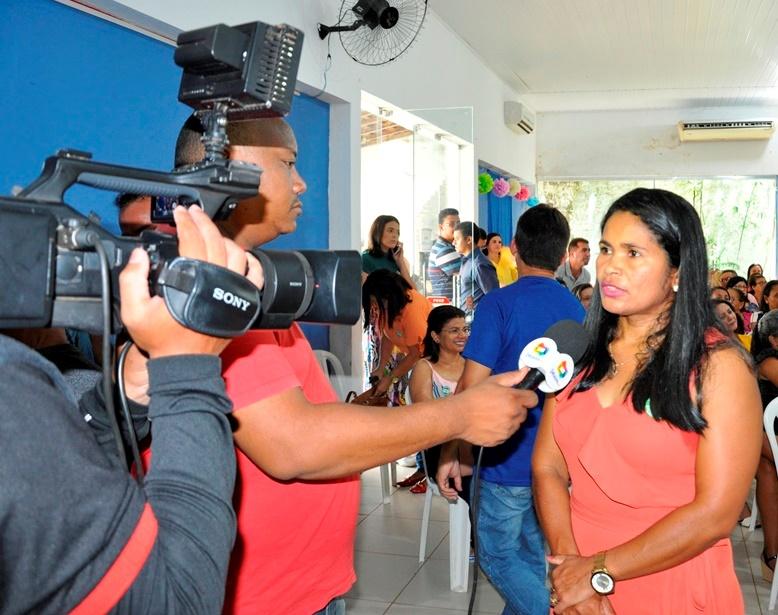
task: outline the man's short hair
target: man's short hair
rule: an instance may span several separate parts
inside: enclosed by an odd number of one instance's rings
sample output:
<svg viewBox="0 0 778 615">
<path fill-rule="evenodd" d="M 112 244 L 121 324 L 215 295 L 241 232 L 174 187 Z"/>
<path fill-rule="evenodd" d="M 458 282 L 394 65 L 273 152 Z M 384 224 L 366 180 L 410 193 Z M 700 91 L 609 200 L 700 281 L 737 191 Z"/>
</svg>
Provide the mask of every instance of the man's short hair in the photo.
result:
<svg viewBox="0 0 778 615">
<path fill-rule="evenodd" d="M 284 120 L 277 118 L 262 118 L 253 120 L 231 121 L 227 123 L 227 136 L 231 145 L 240 146 L 266 147 L 284 146 L 295 137 L 291 128 Z M 197 115 L 192 114 L 186 121 L 179 132 L 176 144 L 174 164 L 175 168 L 196 163 L 202 160 L 204 156 L 204 148 L 200 139 L 206 130 Z"/>
<path fill-rule="evenodd" d="M 464 239 L 471 237 L 477 237 L 477 235 L 480 230 L 480 228 L 471 221 L 463 221 L 458 223 L 455 227 L 454 231 L 459 231 Z"/>
<path fill-rule="evenodd" d="M 576 237 L 572 239 L 571 239 L 568 245 L 568 251 L 569 251 L 577 247 L 579 243 L 584 243 L 588 244 L 590 242 L 586 239 L 581 237 Z"/>
<path fill-rule="evenodd" d="M 551 271 L 556 270 L 564 257 L 570 234 L 569 224 L 564 215 L 557 209 L 546 204 L 540 204 L 529 209 L 522 214 L 517 223 L 514 239 L 520 259 L 527 265 Z"/>
<path fill-rule="evenodd" d="M 438 219 L 438 225 L 442 225 L 446 217 L 451 216 L 459 216 L 458 210 L 454 208 L 444 208 L 439 212 Z"/>
<path fill-rule="evenodd" d="M 478 241 L 487 241 L 487 233 L 484 228 L 478 227 Z"/>
</svg>

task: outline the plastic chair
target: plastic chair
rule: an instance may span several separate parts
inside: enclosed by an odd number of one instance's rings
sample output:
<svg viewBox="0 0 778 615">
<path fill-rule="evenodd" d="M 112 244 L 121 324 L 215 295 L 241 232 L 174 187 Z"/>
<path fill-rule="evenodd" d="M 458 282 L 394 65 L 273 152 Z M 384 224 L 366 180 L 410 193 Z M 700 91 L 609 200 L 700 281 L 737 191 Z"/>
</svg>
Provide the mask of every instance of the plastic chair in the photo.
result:
<svg viewBox="0 0 778 615">
<path fill-rule="evenodd" d="M 345 375 L 344 369 L 340 361 L 337 356 L 330 352 L 325 350 L 314 350 L 314 353 L 324 374 L 327 375 L 340 398 L 346 397 L 341 391 L 342 381 Z"/>
<path fill-rule="evenodd" d="M 745 519 L 741 522 L 742 527 L 746 528 L 749 532 L 753 532 L 756 528 L 758 521 L 758 510 L 756 498 L 756 493 L 755 491 L 750 506 L 751 513 L 749 517 Z"/>
<path fill-rule="evenodd" d="M 343 384 L 345 377 L 345 371 L 338 357 L 329 351 L 321 350 L 313 350 L 316 356 L 322 370 L 328 377 L 333 387 L 341 400 L 344 399 L 347 393 L 343 391 Z M 390 502 L 392 485 L 397 482 L 396 468 L 393 463 L 380 466 L 380 477 L 383 503 L 386 504 Z"/>
<path fill-rule="evenodd" d="M 464 593 L 468 591 L 468 582 L 470 559 L 470 541 L 471 525 L 469 515 L 469 505 L 459 496 L 454 504 L 449 501 L 449 546 L 450 588 L 452 592 Z M 422 564 L 426 558 L 427 539 L 432 501 L 433 496 L 440 496 L 438 485 L 431 479 L 427 466 L 426 457 L 422 451 L 425 472 L 427 476 L 427 483 L 421 528 L 419 548 L 419 563 Z"/>
<path fill-rule="evenodd" d="M 776 418 L 778 418 L 778 398 L 771 401 L 765 409 L 763 419 L 764 429 L 773 454 L 773 459 L 778 460 L 778 443 L 775 432 L 774 425 Z M 778 596 L 778 573 L 773 578 L 769 601 L 768 610 L 774 610 Z"/>
</svg>

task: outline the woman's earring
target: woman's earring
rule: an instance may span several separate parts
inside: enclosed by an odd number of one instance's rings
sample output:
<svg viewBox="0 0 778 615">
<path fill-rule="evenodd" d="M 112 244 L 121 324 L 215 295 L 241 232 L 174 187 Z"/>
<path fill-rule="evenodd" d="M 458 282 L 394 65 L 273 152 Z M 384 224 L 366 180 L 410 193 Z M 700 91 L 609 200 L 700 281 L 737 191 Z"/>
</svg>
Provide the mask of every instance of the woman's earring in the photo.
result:
<svg viewBox="0 0 778 615">
<path fill-rule="evenodd" d="M 672 288 L 673 292 L 678 292 L 679 286 L 677 282 L 675 283 L 673 283 Z"/>
</svg>

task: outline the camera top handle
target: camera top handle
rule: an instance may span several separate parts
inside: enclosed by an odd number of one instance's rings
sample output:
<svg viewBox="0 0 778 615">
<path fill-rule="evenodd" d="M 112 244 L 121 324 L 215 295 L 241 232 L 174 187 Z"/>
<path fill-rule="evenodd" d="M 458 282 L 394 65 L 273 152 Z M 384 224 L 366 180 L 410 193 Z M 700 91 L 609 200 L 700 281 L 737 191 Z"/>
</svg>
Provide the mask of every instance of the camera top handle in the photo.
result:
<svg viewBox="0 0 778 615">
<path fill-rule="evenodd" d="M 112 191 L 175 197 L 190 203 L 198 202 L 211 219 L 226 219 L 240 200 L 257 196 L 261 172 L 257 166 L 245 162 L 225 159 L 206 162 L 176 171 L 166 172 L 147 170 L 93 161 L 90 153 L 73 150 L 62 150 L 47 158 L 40 176 L 19 194 L 19 198 L 62 204 L 65 191 L 76 183 Z"/>
</svg>

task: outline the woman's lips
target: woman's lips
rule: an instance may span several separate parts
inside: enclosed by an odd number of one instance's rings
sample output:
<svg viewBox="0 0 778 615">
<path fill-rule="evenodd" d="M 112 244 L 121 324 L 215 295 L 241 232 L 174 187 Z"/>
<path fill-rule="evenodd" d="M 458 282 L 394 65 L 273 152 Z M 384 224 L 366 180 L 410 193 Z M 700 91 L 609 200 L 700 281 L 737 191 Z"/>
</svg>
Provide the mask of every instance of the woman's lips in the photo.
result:
<svg viewBox="0 0 778 615">
<path fill-rule="evenodd" d="M 614 285 L 605 283 L 600 286 L 602 294 L 607 297 L 611 298 L 615 298 L 620 297 L 626 294 L 626 291 Z"/>
</svg>

